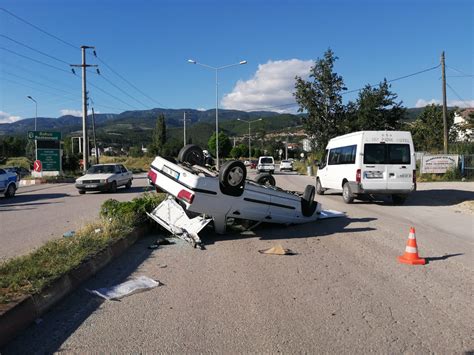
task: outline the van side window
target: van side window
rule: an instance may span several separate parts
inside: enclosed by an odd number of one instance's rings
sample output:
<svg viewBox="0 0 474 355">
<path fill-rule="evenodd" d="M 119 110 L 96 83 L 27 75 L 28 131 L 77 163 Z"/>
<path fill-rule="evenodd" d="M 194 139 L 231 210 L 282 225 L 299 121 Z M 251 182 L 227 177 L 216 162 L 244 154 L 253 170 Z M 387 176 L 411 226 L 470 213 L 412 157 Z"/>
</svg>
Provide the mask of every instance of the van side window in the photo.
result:
<svg viewBox="0 0 474 355">
<path fill-rule="evenodd" d="M 328 154 L 328 150 L 326 149 L 323 157 L 322 158 L 320 163 L 319 166 L 320 169 L 324 169 L 327 163 Z"/>
<path fill-rule="evenodd" d="M 352 164 L 356 163 L 355 162 L 357 146 L 355 145 L 350 145 L 352 146 L 347 146 L 331 149 L 329 154 L 329 158 L 328 165 Z"/>
</svg>

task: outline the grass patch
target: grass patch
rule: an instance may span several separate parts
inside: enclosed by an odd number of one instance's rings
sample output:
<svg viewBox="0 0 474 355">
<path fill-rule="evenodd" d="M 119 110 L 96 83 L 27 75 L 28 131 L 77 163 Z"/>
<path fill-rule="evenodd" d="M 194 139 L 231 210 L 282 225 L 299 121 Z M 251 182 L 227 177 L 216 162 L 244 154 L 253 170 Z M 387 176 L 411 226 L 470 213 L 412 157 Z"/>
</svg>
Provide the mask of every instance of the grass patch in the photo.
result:
<svg viewBox="0 0 474 355">
<path fill-rule="evenodd" d="M 298 172 L 299 174 L 303 175 L 307 175 L 307 170 L 308 166 L 311 166 L 312 168 L 312 176 L 316 176 L 318 167 L 316 165 L 312 164 L 310 164 L 306 161 L 303 162 L 299 161 L 294 161 L 293 166 L 294 170 Z"/>
<path fill-rule="evenodd" d="M 147 193 L 128 202 L 120 202 L 113 200 L 105 201 L 101 209 L 101 219 L 88 225 L 69 238 L 62 238 L 50 241 L 30 254 L 8 260 L 0 265 L 0 304 L 8 303 L 20 298 L 21 296 L 38 293 L 57 279 L 104 249 L 116 241 L 124 237 L 132 231 L 134 227 L 141 226 L 148 222 L 145 212 L 149 212 L 164 199 L 164 194 Z"/>
<path fill-rule="evenodd" d="M 143 172 L 147 172 L 149 169 L 151 164 L 155 157 L 140 157 L 136 158 L 130 157 L 124 157 L 120 156 L 116 157 L 103 156 L 99 158 L 101 164 L 114 163 L 120 163 L 125 165 L 125 167 L 135 173 Z"/>
</svg>

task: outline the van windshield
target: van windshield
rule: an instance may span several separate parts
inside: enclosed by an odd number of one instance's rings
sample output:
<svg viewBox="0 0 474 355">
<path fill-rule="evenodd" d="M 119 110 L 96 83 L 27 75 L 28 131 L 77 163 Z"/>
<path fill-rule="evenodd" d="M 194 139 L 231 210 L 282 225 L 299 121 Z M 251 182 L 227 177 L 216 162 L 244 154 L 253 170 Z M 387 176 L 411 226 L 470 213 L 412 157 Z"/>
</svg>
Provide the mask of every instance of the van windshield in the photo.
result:
<svg viewBox="0 0 474 355">
<path fill-rule="evenodd" d="M 380 143 L 376 144 L 364 144 L 364 164 L 407 164 L 407 165 L 411 163 L 410 152 L 410 148 L 409 144 L 391 144 Z"/>
</svg>

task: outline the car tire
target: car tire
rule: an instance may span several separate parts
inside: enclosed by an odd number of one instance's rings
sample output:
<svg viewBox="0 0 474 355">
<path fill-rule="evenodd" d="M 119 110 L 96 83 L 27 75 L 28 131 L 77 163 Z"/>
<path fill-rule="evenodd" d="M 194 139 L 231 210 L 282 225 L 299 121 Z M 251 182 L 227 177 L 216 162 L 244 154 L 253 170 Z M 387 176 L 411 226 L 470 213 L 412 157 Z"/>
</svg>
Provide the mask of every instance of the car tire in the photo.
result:
<svg viewBox="0 0 474 355">
<path fill-rule="evenodd" d="M 8 198 L 14 197 L 16 190 L 15 186 L 13 185 L 15 184 L 10 184 L 7 189 L 5 193 L 5 197 Z"/>
<path fill-rule="evenodd" d="M 342 192 L 343 201 L 347 204 L 349 204 L 353 202 L 354 198 L 348 182 L 345 182 L 343 186 L 343 194 Z"/>
<path fill-rule="evenodd" d="M 178 155 L 178 161 L 182 163 L 187 163 L 191 165 L 197 165 L 204 166 L 204 155 L 202 149 L 198 146 L 194 144 L 189 144 L 187 145 L 181 149 Z"/>
<path fill-rule="evenodd" d="M 405 195 L 393 194 L 392 197 L 392 201 L 393 205 L 403 205 L 405 203 L 407 196 Z"/>
<path fill-rule="evenodd" d="M 223 164 L 219 172 L 219 183 L 221 192 L 225 194 L 235 196 L 239 196 L 243 194 L 244 188 L 247 171 L 244 164 L 240 161 L 229 161 Z"/>
<path fill-rule="evenodd" d="M 317 206 L 317 202 L 315 200 L 314 202 L 315 192 L 315 187 L 312 185 L 307 185 L 304 191 L 303 195 L 301 199 L 301 203 L 302 211 L 303 215 L 307 217 L 312 216 L 315 211 Z"/>
<path fill-rule="evenodd" d="M 79 190 L 78 193 L 81 194 L 81 195 L 86 193 L 87 192 L 83 190 Z"/>
<path fill-rule="evenodd" d="M 125 185 L 125 187 L 126 189 L 130 189 L 132 185 L 132 180 L 128 180 L 128 181 Z"/>
<path fill-rule="evenodd" d="M 325 189 L 323 189 L 319 178 L 317 178 L 316 181 L 316 193 L 319 195 L 323 195 L 325 191 Z"/>
<path fill-rule="evenodd" d="M 116 181 L 113 181 L 111 184 L 109 191 L 113 193 L 115 193 L 117 190 L 117 185 Z"/>
<path fill-rule="evenodd" d="M 260 174 L 258 174 L 254 179 L 255 182 L 261 185 L 268 186 L 276 186 L 276 182 L 274 177 L 270 174 L 264 173 Z"/>
</svg>

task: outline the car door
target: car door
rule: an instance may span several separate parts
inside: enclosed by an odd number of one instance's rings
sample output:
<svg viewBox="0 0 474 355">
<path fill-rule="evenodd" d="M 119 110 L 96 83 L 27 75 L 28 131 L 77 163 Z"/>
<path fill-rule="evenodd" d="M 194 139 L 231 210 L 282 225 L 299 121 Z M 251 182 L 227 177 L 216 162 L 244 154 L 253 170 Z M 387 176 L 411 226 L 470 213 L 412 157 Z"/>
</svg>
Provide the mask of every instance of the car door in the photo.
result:
<svg viewBox="0 0 474 355">
<path fill-rule="evenodd" d="M 0 170 L 0 191 L 4 191 L 6 187 L 6 185 L 7 179 L 5 170 L 1 169 Z"/>
<path fill-rule="evenodd" d="M 317 175 L 320 181 L 323 188 L 327 188 L 329 186 L 328 183 L 328 164 L 327 166 L 328 152 L 330 152 L 326 149 L 324 156 L 319 164 Z"/>
<path fill-rule="evenodd" d="M 128 183 L 129 177 L 128 170 L 122 165 L 120 165 L 121 173 L 122 184 L 124 185 Z"/>
</svg>

